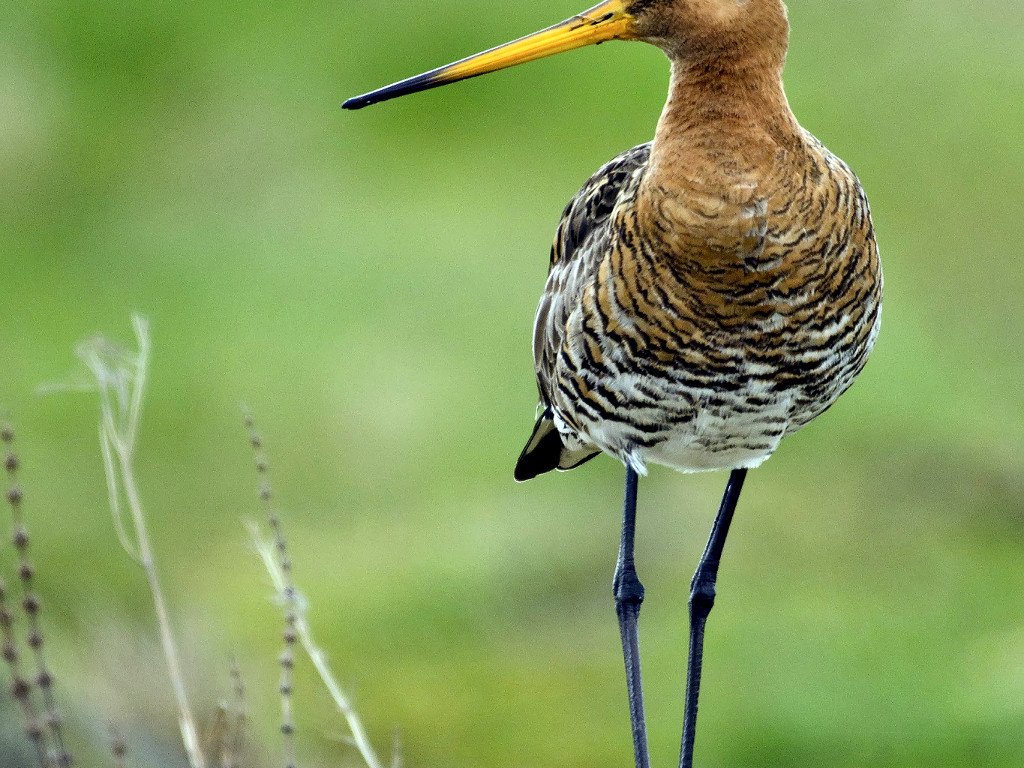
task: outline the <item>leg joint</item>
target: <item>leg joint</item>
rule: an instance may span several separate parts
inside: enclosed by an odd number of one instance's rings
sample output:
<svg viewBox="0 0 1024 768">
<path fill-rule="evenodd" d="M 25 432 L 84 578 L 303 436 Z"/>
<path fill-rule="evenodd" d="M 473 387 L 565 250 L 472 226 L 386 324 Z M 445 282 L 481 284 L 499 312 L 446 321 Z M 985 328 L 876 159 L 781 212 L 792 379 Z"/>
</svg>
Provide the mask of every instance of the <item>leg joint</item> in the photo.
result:
<svg viewBox="0 0 1024 768">
<path fill-rule="evenodd" d="M 691 610 L 691 614 L 705 617 L 709 614 L 715 603 L 716 593 L 715 583 L 713 581 L 697 578 L 691 586 L 691 592 L 689 602 Z"/>
<path fill-rule="evenodd" d="M 634 569 L 628 568 L 617 571 L 613 586 L 613 591 L 616 603 L 630 605 L 639 605 L 644 601 L 645 590 Z"/>
</svg>

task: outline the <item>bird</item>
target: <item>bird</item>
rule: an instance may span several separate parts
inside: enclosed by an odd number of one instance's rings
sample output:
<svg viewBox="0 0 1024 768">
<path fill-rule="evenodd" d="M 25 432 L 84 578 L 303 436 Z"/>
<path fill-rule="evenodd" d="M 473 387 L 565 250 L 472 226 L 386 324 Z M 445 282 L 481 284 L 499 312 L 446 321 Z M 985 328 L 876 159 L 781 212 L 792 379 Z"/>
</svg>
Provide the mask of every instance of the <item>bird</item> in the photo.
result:
<svg viewBox="0 0 1024 768">
<path fill-rule="evenodd" d="M 534 323 L 533 348 L 540 415 L 515 467 L 515 480 L 525 481 L 552 470 L 569 471 L 603 452 L 619 460 L 626 470 L 621 540 L 612 584 L 623 649 L 635 765 L 650 768 L 639 650 L 639 615 L 645 592 L 633 556 L 638 482 L 653 463 L 684 472 L 729 470 L 729 480 L 708 541 L 691 582 L 685 704 L 680 752 L 680 768 L 692 768 L 706 624 L 715 600 L 717 576 L 728 532 L 747 473 L 770 457 L 782 441 L 828 409 L 862 371 L 880 330 L 883 278 L 867 194 L 853 170 L 796 121 L 781 79 L 791 34 L 784 0 L 608 0 L 542 31 L 346 101 L 345 109 L 356 109 L 588 45 L 617 40 L 648 42 L 662 49 L 670 62 L 669 93 L 652 141 L 627 150 L 599 169 L 567 204 L 555 233 L 547 279 Z"/>
</svg>

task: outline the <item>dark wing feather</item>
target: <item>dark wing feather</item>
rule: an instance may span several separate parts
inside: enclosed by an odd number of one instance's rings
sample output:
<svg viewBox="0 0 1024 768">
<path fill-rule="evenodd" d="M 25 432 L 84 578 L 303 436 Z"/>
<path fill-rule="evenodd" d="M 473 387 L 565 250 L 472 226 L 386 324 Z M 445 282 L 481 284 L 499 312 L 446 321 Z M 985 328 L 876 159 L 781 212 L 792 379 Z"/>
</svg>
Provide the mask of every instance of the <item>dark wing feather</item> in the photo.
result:
<svg viewBox="0 0 1024 768">
<path fill-rule="evenodd" d="M 571 200 L 564 211 L 552 247 L 548 279 L 535 321 L 533 349 L 540 399 L 545 408 L 517 464 L 516 479 L 525 479 L 553 469 L 567 470 L 577 466 L 598 453 L 592 446 L 567 446 L 552 422 L 549 393 L 556 359 L 561 346 L 566 322 L 576 304 L 585 283 L 599 263 L 611 235 L 609 223 L 611 215 L 623 189 L 649 161 L 650 143 L 634 147 L 621 154 L 597 171 Z"/>
<path fill-rule="evenodd" d="M 605 230 L 623 185 L 632 178 L 636 171 L 646 165 L 649 159 L 651 143 L 644 143 L 624 152 L 605 165 L 589 178 L 580 190 L 570 201 L 563 212 L 551 253 L 551 267 L 577 257 L 592 235 Z"/>
</svg>

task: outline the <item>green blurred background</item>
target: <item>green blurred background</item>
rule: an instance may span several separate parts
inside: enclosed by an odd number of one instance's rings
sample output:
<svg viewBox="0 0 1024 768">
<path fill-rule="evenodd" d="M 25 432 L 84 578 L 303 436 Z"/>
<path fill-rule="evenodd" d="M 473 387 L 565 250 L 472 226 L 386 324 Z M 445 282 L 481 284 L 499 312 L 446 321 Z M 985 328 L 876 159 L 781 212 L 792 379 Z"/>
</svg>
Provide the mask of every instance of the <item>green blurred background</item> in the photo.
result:
<svg viewBox="0 0 1024 768">
<path fill-rule="evenodd" d="M 592 48 L 354 114 L 339 110 L 344 98 L 550 24 L 582 9 L 569 0 L 543 4 L 500 2 L 265 3 L 50 2 L 0 8 L 0 404 L 16 421 L 49 638 L 79 763 L 99 766 L 108 722 L 120 723 L 141 765 L 181 766 L 143 578 L 117 546 L 106 505 L 92 394 L 35 395 L 38 384 L 74 377 L 73 343 L 97 330 L 127 338 L 132 310 L 152 319 L 155 351 L 138 468 L 161 567 L 197 696 L 207 712 L 227 685 L 227 657 L 236 652 L 249 679 L 254 753 L 277 766 L 275 669 L 280 619 L 240 521 L 259 512 L 238 404 L 249 403 L 264 431 L 311 621 L 383 752 L 400 731 L 408 766 L 631 766 L 622 664 L 609 590 L 619 523 L 621 468 L 604 457 L 575 472 L 515 486 L 510 470 L 533 421 L 535 393 L 528 339 L 553 231 L 563 204 L 603 161 L 650 136 L 663 100 L 668 67 L 659 50 L 625 43 Z M 1024 218 L 1024 18 L 1009 0 L 793 1 L 787 90 L 799 119 L 856 169 L 871 196 L 886 269 L 886 323 L 873 359 L 854 389 L 750 478 L 728 549 L 710 631 L 698 755 L 702 767 L 1018 767 L 1024 763 L 1024 432 L 1021 223 Z M 675 765 L 681 715 L 688 584 L 726 477 L 656 471 L 642 484 L 638 560 L 649 593 L 641 626 L 654 764 Z M 303 664 L 297 691 L 303 764 L 354 765 L 336 716 Z M 21 766 L 14 710 L 0 702 L 2 766 Z"/>
</svg>

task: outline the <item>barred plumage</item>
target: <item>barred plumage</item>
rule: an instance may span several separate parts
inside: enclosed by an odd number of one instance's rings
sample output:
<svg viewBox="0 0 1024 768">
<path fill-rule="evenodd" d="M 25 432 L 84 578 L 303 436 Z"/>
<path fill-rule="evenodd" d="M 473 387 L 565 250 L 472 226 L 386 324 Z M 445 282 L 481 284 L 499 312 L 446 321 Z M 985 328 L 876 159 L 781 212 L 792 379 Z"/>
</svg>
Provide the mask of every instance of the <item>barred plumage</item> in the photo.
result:
<svg viewBox="0 0 1024 768">
<path fill-rule="evenodd" d="M 593 175 L 566 208 L 552 248 L 551 268 L 534 327 L 534 355 L 543 412 L 516 469 L 520 480 L 553 468 L 569 469 L 604 450 L 644 473 L 648 461 L 687 471 L 757 466 L 774 451 L 782 437 L 799 429 L 831 405 L 862 368 L 879 329 L 882 277 L 867 200 L 854 174 L 811 135 L 798 129 L 765 173 L 753 180 L 723 187 L 729 195 L 698 188 L 644 190 L 653 145 L 643 144 L 624 153 Z M 562 444 L 553 452 L 555 430 Z"/>
</svg>

